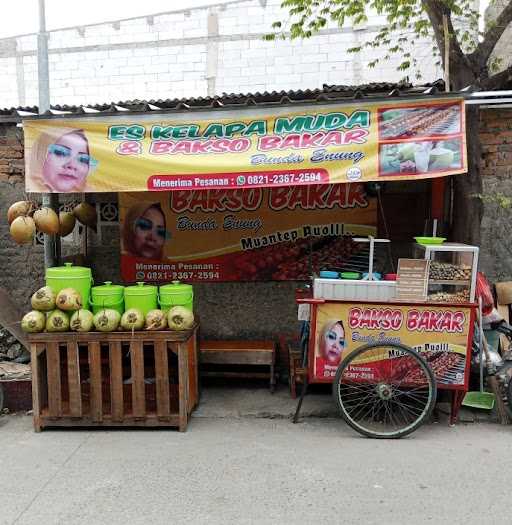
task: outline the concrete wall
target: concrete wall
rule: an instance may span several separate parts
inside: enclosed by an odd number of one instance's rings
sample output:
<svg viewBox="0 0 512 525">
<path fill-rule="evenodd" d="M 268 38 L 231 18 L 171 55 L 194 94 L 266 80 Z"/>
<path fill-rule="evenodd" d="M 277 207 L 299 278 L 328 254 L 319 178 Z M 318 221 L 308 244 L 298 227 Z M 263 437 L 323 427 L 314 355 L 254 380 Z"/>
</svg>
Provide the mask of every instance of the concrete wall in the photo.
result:
<svg viewBox="0 0 512 525">
<path fill-rule="evenodd" d="M 377 54 L 384 55 L 386 50 L 365 51 L 358 54 L 348 54 L 347 49 L 371 39 L 386 21 L 383 17 L 371 16 L 365 25 L 343 29 L 331 25 L 315 37 L 305 40 L 265 42 L 262 37 L 269 32 L 274 21 L 288 18 L 280 8 L 281 0 L 233 0 L 225 4 L 220 0 L 218 4 L 205 8 L 177 9 L 169 13 L 49 32 L 49 55 L 51 104 L 86 104 L 135 99 L 181 98 L 219 94 L 223 92 L 246 92 L 317 88 L 324 84 L 358 84 L 376 81 L 397 81 L 406 74 L 414 79 L 414 72 L 397 72 L 398 57 L 377 67 L 371 70 L 367 65 Z M 37 37 L 33 34 L 0 40 L 0 107 L 22 106 L 37 104 Z M 443 76 L 432 55 L 432 45 L 429 39 L 415 41 L 413 52 L 421 64 L 422 81 L 433 81 Z"/>
<path fill-rule="evenodd" d="M 482 163 L 484 191 L 484 215 L 482 226 L 481 266 L 491 278 L 497 280 L 512 280 L 512 141 L 512 109 L 486 109 L 481 112 L 480 136 L 483 150 Z"/>
</svg>

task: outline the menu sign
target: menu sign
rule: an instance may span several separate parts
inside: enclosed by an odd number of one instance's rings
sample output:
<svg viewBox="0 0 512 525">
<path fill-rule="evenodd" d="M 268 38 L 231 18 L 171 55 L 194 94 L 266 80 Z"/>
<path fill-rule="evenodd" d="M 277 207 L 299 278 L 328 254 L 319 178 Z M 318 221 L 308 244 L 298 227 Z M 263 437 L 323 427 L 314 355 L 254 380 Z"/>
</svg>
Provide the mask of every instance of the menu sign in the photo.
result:
<svg viewBox="0 0 512 525">
<path fill-rule="evenodd" d="M 427 299 L 428 280 L 430 261 L 426 260 L 410 259 L 399 259 L 398 265 L 397 284 L 397 297 L 399 300 L 412 301 L 422 301 Z"/>
</svg>

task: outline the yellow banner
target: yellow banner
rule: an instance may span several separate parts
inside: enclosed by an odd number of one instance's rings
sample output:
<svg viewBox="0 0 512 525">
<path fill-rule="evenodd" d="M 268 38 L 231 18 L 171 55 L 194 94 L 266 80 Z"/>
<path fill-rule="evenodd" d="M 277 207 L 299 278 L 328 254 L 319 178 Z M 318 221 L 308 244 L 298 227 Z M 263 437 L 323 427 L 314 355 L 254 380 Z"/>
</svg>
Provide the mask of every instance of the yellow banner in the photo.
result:
<svg viewBox="0 0 512 525">
<path fill-rule="evenodd" d="M 232 189 L 426 178 L 462 173 L 467 170 L 464 111 L 464 101 L 455 97 L 422 101 L 411 101 L 314 105 L 295 108 L 285 107 L 174 113 L 51 119 L 28 119 L 23 122 L 25 136 L 26 192 L 103 192 Z"/>
<path fill-rule="evenodd" d="M 473 330 L 473 309 L 467 306 L 418 305 L 370 304 L 340 303 L 330 302 L 316 306 L 314 329 L 310 343 L 310 374 L 314 381 L 329 382 L 334 378 L 337 368 L 344 357 L 365 344 L 377 343 L 382 346 L 382 350 L 373 352 L 365 363 L 360 359 L 354 364 L 381 366 L 388 360 L 402 357 L 393 347 L 385 345 L 403 344 L 416 350 L 424 357 L 434 373 L 438 385 L 447 388 L 467 388 L 471 341 Z"/>
</svg>

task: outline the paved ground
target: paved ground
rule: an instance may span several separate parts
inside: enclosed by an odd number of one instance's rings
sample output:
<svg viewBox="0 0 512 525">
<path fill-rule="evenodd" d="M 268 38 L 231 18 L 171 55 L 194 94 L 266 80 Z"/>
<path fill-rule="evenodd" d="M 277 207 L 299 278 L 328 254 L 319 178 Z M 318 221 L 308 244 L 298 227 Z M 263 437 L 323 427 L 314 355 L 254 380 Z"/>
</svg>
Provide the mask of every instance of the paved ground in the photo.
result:
<svg viewBox="0 0 512 525">
<path fill-rule="evenodd" d="M 285 402 L 280 397 L 270 403 L 268 411 L 260 407 L 251 415 L 246 412 L 257 400 L 269 400 L 263 390 L 255 394 L 236 390 L 205 394 L 201 408 L 184 435 L 171 430 L 137 431 L 45 431 L 39 434 L 33 433 L 29 416 L 0 417 L 0 524 L 163 524 L 174 523 L 243 524 L 348 523 L 381 524 L 462 523 L 466 524 L 509 523 L 512 441 L 512 428 L 491 424 L 463 424 L 450 428 L 445 422 L 427 425 L 408 438 L 397 441 L 380 441 L 361 438 L 336 418 L 310 416 L 316 410 L 326 417 L 330 399 L 320 396 L 310 397 L 305 404 L 311 410 L 299 425 L 292 425 L 288 419 L 271 408 Z"/>
</svg>

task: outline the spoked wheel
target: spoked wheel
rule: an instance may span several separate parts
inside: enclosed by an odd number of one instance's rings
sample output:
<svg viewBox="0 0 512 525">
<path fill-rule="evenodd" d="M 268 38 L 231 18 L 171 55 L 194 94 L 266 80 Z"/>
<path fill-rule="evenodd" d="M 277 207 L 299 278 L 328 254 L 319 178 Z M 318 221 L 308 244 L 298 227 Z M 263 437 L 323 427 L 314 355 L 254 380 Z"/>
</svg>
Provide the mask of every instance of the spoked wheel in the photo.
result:
<svg viewBox="0 0 512 525">
<path fill-rule="evenodd" d="M 425 360 L 411 348 L 400 344 L 377 344 L 363 345 L 351 353 L 342 361 L 337 371 L 333 385 L 333 394 L 342 416 L 348 425 L 365 436 L 375 438 L 400 438 L 413 432 L 429 417 L 434 407 L 436 398 L 436 387 L 434 375 Z"/>
</svg>

